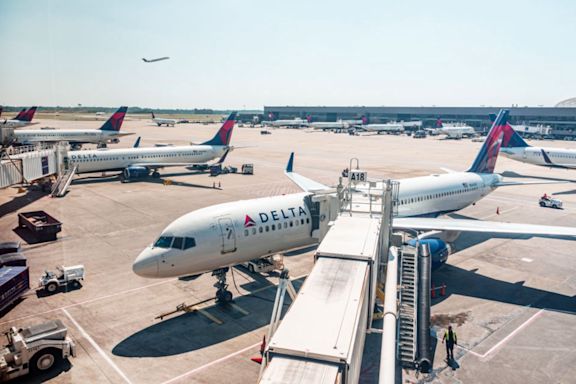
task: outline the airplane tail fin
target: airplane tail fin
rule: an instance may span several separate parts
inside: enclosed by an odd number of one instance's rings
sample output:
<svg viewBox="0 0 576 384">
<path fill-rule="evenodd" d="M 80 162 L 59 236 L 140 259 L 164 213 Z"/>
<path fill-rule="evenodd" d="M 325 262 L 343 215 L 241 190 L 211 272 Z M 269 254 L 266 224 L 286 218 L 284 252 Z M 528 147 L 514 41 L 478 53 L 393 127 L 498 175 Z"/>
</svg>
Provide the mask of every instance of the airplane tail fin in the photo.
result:
<svg viewBox="0 0 576 384">
<path fill-rule="evenodd" d="M 211 140 L 202 143 L 202 145 L 218 145 L 220 146 L 229 145 L 232 133 L 234 126 L 237 113 L 236 112 L 232 112 L 223 124 L 222 126 L 216 134 Z"/>
<path fill-rule="evenodd" d="M 436 122 L 436 128 L 441 128 L 443 127 L 443 123 L 441 118 L 439 117 Z"/>
<path fill-rule="evenodd" d="M 508 122 L 504 131 L 504 135 L 502 143 L 502 148 L 520 148 L 531 147 L 517 132 Z M 493 124 L 496 118 L 496 114 L 489 114 L 490 119 Z"/>
<path fill-rule="evenodd" d="M 3 106 L 0 106 L 0 118 L 2 113 L 3 110 Z"/>
<path fill-rule="evenodd" d="M 122 106 L 103 124 L 100 130 L 105 131 L 116 131 L 116 132 L 120 131 L 128 107 Z"/>
<path fill-rule="evenodd" d="M 500 148 L 502 144 L 504 136 L 507 130 L 507 123 L 509 111 L 507 110 L 501 110 L 495 120 L 473 164 L 467 172 L 480 173 L 493 173 Z"/>
<path fill-rule="evenodd" d="M 15 118 L 18 120 L 26 122 L 31 122 L 38 107 L 34 106 L 32 107 L 23 113 L 23 115 L 19 118 Z"/>
<path fill-rule="evenodd" d="M 24 116 L 26 112 L 26 108 L 23 108 L 18 114 L 17 116 L 12 119 L 16 120 L 21 120 Z"/>
</svg>

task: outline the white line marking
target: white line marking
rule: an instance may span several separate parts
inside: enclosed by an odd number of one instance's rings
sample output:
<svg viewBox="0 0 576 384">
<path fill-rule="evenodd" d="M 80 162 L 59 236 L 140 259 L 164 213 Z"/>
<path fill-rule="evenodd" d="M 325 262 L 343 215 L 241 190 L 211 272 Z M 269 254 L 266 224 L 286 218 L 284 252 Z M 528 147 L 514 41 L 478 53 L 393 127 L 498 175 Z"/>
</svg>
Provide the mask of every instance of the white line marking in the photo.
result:
<svg viewBox="0 0 576 384">
<path fill-rule="evenodd" d="M 116 293 L 103 296 L 77 303 L 67 305 L 53 309 L 43 312 L 25 316 L 0 322 L 0 325 L 8 323 L 15 322 L 25 319 L 40 316 L 60 310 L 62 310 L 94 302 L 113 297 L 129 293 L 156 286 L 170 282 L 175 279 L 170 279 L 145 286 L 139 287 Z"/>
<path fill-rule="evenodd" d="M 497 349 L 509 340 L 521 330 L 530 323 L 544 311 L 544 309 L 541 309 L 522 324 L 507 336 L 482 355 L 482 359 L 486 357 L 495 350 Z"/>
<path fill-rule="evenodd" d="M 520 259 L 523 261 L 529 263 L 533 262 L 533 259 L 524 257 Z"/>
<path fill-rule="evenodd" d="M 79 324 L 71 315 L 66 309 L 61 309 L 64 313 L 70 320 L 80 332 L 82 335 L 92 346 L 109 364 L 124 380 L 127 384 L 133 384 L 124 373 L 100 347 L 91 337 Z"/>
<path fill-rule="evenodd" d="M 260 342 L 252 345 L 223 357 L 218 359 L 199 367 L 184 373 L 180 375 L 162 383 L 163 384 L 169 384 L 177 381 L 197 372 L 216 364 L 243 353 L 251 349 L 255 348 L 261 344 Z"/>
</svg>

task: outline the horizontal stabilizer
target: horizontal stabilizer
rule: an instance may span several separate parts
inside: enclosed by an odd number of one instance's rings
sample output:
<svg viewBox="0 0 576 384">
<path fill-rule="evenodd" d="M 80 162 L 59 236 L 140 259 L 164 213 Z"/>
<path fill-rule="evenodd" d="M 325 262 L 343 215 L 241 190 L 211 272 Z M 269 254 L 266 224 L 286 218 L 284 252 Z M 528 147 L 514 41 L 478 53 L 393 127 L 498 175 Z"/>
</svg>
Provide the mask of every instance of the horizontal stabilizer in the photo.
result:
<svg viewBox="0 0 576 384">
<path fill-rule="evenodd" d="M 561 180 L 563 181 L 557 180 L 559 181 L 518 181 L 520 182 L 514 181 L 503 181 L 493 184 L 494 187 L 519 186 L 522 185 L 534 185 L 555 184 L 572 183 L 572 181 L 567 180 L 565 181 Z"/>
<path fill-rule="evenodd" d="M 297 173 L 293 172 L 294 152 L 292 152 L 289 159 L 285 172 L 286 176 L 299 187 L 304 191 L 309 192 L 325 190 L 329 190 L 329 187 L 313 180 L 307 178 Z"/>
<path fill-rule="evenodd" d="M 445 231 L 466 232 L 487 233 L 509 235 L 525 235 L 539 237 L 558 238 L 576 240 L 576 228 L 572 227 L 566 227 L 513 223 L 474 220 L 468 219 L 425 218 L 393 218 L 393 229 L 409 229 L 421 231 L 429 231 L 436 230 Z"/>
</svg>

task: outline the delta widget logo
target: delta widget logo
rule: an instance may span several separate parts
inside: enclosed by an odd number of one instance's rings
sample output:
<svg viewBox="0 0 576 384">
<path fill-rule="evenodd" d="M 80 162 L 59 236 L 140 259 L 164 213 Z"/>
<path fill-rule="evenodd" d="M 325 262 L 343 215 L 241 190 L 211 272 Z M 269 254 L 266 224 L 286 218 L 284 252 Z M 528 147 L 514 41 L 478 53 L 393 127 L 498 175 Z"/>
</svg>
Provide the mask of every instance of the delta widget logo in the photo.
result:
<svg viewBox="0 0 576 384">
<path fill-rule="evenodd" d="M 255 226 L 256 225 L 255 221 L 249 216 L 247 215 L 246 214 L 245 219 L 244 227 L 247 228 Z"/>
</svg>

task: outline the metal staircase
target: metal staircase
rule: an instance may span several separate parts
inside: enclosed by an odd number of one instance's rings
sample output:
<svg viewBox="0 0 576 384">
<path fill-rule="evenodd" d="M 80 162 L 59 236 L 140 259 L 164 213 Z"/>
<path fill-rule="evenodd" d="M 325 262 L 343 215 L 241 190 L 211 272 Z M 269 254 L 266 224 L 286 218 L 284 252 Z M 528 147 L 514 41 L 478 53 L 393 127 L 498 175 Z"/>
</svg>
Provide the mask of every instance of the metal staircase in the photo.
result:
<svg viewBox="0 0 576 384">
<path fill-rule="evenodd" d="M 72 168 L 64 170 L 64 171 L 57 179 L 52 189 L 51 194 L 52 197 L 63 197 L 71 183 L 72 179 L 75 174 L 79 165 L 75 164 Z"/>
<path fill-rule="evenodd" d="M 403 252 L 401 256 L 400 283 L 400 300 L 399 323 L 399 359 L 403 367 L 414 367 L 416 358 L 417 348 L 417 331 L 416 327 L 417 323 L 417 284 L 418 278 L 416 252 Z"/>
</svg>

